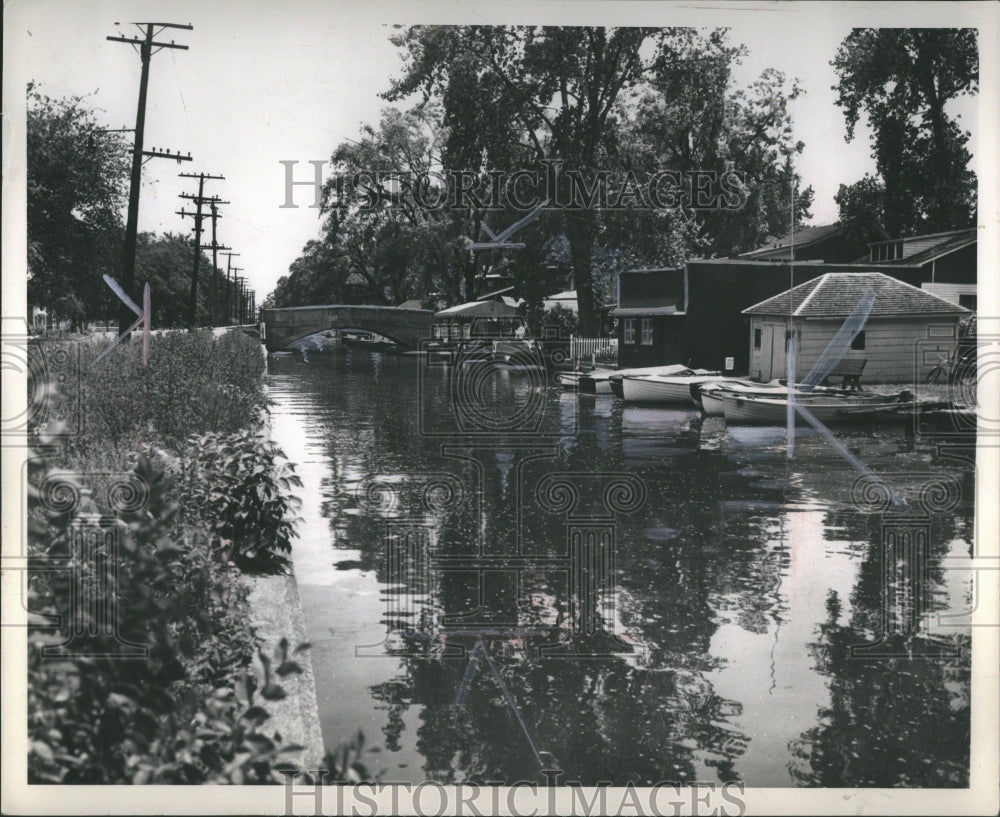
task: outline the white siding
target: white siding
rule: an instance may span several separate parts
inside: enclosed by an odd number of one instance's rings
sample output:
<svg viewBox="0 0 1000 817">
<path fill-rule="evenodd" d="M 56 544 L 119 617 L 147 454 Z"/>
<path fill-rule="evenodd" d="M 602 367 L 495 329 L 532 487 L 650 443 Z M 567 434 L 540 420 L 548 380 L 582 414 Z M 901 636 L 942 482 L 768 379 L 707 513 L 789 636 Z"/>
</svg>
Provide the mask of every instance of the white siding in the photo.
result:
<svg viewBox="0 0 1000 817">
<path fill-rule="evenodd" d="M 961 305 L 959 295 L 976 295 L 977 289 L 975 284 L 928 283 L 927 283 L 923 283 L 920 288 L 927 292 L 957 305 Z"/>
<path fill-rule="evenodd" d="M 950 357 L 955 347 L 957 318 L 914 319 L 896 320 L 882 318 L 870 320 L 865 328 L 865 350 L 847 350 L 843 358 L 868 358 L 862 377 L 862 383 L 907 383 L 922 382 L 929 370 L 938 362 L 939 356 Z M 799 320 L 795 321 L 798 356 L 796 365 L 797 379 L 804 377 L 818 360 L 841 325 L 842 321 Z M 788 326 L 788 319 L 754 316 L 751 323 L 750 375 L 755 378 L 766 365 L 761 359 L 761 351 L 753 348 L 753 329 L 761 327 L 765 322 L 783 321 Z"/>
</svg>

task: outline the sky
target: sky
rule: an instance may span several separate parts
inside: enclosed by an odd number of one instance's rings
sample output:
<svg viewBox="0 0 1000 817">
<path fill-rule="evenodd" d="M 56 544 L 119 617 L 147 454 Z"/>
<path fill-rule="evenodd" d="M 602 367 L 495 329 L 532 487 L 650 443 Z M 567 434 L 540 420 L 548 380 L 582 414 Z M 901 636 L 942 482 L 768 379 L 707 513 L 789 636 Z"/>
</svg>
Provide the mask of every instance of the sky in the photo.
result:
<svg viewBox="0 0 1000 817">
<path fill-rule="evenodd" d="M 145 165 L 139 217 L 139 230 L 189 234 L 193 222 L 175 214 L 183 202 L 177 195 L 196 192 L 195 180 L 178 178 L 178 172 L 223 175 L 226 180 L 206 182 L 206 193 L 226 199 L 218 229 L 218 242 L 231 246 L 260 303 L 310 240 L 319 237 L 321 224 L 308 187 L 294 189 L 295 208 L 285 208 L 285 169 L 281 161 L 296 161 L 296 180 L 311 179 L 311 160 L 326 160 L 342 141 L 357 138 L 362 123 L 376 123 L 386 102 L 378 96 L 401 71 L 400 54 L 389 41 L 394 24 L 430 23 L 615 24 L 729 26 L 732 41 L 744 43 L 751 52 L 734 76 L 738 86 L 749 82 L 770 66 L 798 79 L 805 92 L 793 105 L 795 135 L 806 147 L 796 166 L 805 183 L 815 188 L 812 224 L 836 221 L 835 192 L 874 170 L 867 126 L 859 127 L 854 142 L 846 143 L 843 114 L 834 104 L 832 59 L 839 44 L 855 25 L 975 25 L 984 4 L 961 4 L 943 9 L 935 4 L 767 3 L 576 2 L 484 3 L 433 2 L 408 5 L 351 0 L 280 2 L 215 0 L 156 2 L 15 0 L 4 8 L 5 179 L 24 114 L 12 109 L 30 79 L 50 96 L 82 95 L 108 128 L 134 127 L 140 68 L 139 56 L 131 46 L 105 40 L 139 33 L 132 21 L 192 24 L 194 30 L 166 30 L 161 37 L 188 46 L 189 50 L 163 49 L 151 61 L 144 147 L 192 153 L 191 163 L 152 159 Z M 967 99 L 954 108 L 973 135 L 971 149 L 976 156 L 977 99 Z"/>
</svg>

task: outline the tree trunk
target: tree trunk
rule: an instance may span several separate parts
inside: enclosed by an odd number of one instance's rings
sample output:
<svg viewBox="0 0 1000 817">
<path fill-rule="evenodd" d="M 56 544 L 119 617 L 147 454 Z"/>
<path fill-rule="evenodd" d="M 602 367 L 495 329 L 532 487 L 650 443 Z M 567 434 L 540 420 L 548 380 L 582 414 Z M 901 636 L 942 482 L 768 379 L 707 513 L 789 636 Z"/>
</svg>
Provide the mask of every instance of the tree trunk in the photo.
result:
<svg viewBox="0 0 1000 817">
<path fill-rule="evenodd" d="M 566 232 L 570 247 L 570 252 L 580 320 L 580 331 L 583 336 L 596 337 L 599 333 L 599 317 L 595 300 L 591 264 L 591 253 L 597 227 L 595 214 L 589 210 L 577 210 L 566 213 Z"/>
</svg>

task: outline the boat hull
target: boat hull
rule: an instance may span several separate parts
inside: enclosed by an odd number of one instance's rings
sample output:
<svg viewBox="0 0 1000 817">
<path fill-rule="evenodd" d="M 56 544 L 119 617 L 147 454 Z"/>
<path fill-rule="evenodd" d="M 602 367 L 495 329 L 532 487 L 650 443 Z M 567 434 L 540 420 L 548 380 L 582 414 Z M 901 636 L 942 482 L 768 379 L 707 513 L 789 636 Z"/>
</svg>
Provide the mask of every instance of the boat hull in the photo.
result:
<svg viewBox="0 0 1000 817">
<path fill-rule="evenodd" d="M 819 421 L 827 425 L 834 425 L 883 421 L 895 421 L 906 416 L 904 410 L 907 404 L 899 402 L 898 398 L 834 399 L 805 398 L 794 402 L 806 409 Z M 787 424 L 789 401 L 785 398 L 757 397 L 752 395 L 727 394 L 722 396 L 723 412 L 727 424 L 782 426 Z M 796 410 L 795 419 L 796 425 L 807 425 L 808 421 Z"/>
<path fill-rule="evenodd" d="M 695 375 L 693 376 L 651 376 L 645 377 L 627 376 L 622 379 L 622 397 L 629 402 L 672 403 L 686 405 L 699 404 L 693 388 L 705 384 L 725 382 L 725 378 L 718 376 Z"/>
<path fill-rule="evenodd" d="M 621 396 L 612 383 L 627 375 L 664 374 L 672 374 L 688 370 L 683 366 L 675 364 L 666 366 L 597 371 L 581 374 L 578 380 L 579 392 L 587 394 L 613 394 Z"/>
</svg>

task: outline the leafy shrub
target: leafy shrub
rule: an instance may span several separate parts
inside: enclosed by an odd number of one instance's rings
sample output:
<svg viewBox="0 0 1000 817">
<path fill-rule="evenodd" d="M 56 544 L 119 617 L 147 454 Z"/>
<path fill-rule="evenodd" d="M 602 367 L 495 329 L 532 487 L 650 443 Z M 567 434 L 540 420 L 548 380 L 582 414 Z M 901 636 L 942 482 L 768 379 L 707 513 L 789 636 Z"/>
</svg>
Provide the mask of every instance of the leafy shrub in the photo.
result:
<svg viewBox="0 0 1000 817">
<path fill-rule="evenodd" d="M 192 465 L 187 474 L 186 497 L 212 531 L 215 545 L 226 559 L 244 570 L 267 573 L 284 572 L 290 563 L 285 554 L 290 553 L 295 521 L 290 515 L 301 501 L 287 492 L 302 485 L 291 464 L 283 460 L 280 448 L 259 431 L 245 430 L 224 436 L 213 433 L 192 437 L 189 441 Z"/>
<path fill-rule="evenodd" d="M 92 570 L 69 541 L 83 508 L 56 507 L 44 500 L 38 487 L 58 471 L 42 457 L 33 457 L 29 474 L 29 541 L 35 570 L 29 573 L 28 688 L 29 782 L 78 784 L 165 783 L 282 783 L 286 772 L 302 772 L 287 756 L 303 747 L 284 744 L 279 734 L 265 731 L 270 716 L 263 704 L 286 696 L 280 679 L 301 670 L 283 639 L 272 658 L 259 649 L 247 625 L 246 597 L 229 568 L 209 549 L 207 536 L 184 522 L 170 469 L 156 457 L 139 456 L 132 473 L 149 488 L 143 507 L 122 513 L 116 524 L 117 558 L 100 605 L 75 605 L 69 584 Z M 331 754 L 328 780 L 356 779 L 364 770 L 358 759 L 339 767 Z M 143 657 L 127 659 L 115 655 L 124 641 L 147 648 Z M 117 637 L 100 624 L 107 604 L 117 616 Z M 72 651 L 54 657 L 45 653 L 65 643 L 73 631 Z M 64 570 L 50 572 L 37 569 L 54 557 L 64 561 Z M 255 652 L 264 671 L 259 681 L 248 665 Z M 57 473 L 67 485 L 74 479 L 65 471 Z"/>
<path fill-rule="evenodd" d="M 264 407 L 260 346 L 240 333 L 218 338 L 202 333 L 156 337 L 149 368 L 139 365 L 136 345 L 118 349 L 84 374 L 84 432 L 59 450 L 54 448 L 70 396 L 47 383 L 52 410 L 46 413 L 50 426 L 32 429 L 28 481 L 29 563 L 28 586 L 28 775 L 30 783 L 284 783 L 283 772 L 297 771 L 279 734 L 267 732 L 266 702 L 284 697 L 281 678 L 300 669 L 282 641 L 272 661 L 260 650 L 250 623 L 246 590 L 238 569 L 284 570 L 293 532 L 291 487 L 302 485 L 275 445 L 256 430 Z M 125 470 L 146 492 L 136 508 L 108 508 L 109 496 L 90 496 L 84 475 Z M 346 754 L 328 755 L 328 781 L 365 777 L 356 739 Z M 105 545 L 85 559 L 73 540 L 75 528 L 103 518 Z M 96 582 L 104 589 L 97 607 L 74 603 L 74 583 Z M 77 500 L 61 506 L 43 493 L 45 484 L 55 476 Z M 124 642 L 146 648 L 144 656 L 127 659 L 114 655 Z M 108 608 L 116 614 L 117 632 L 109 632 L 102 617 Z M 265 670 L 259 682 L 250 667 L 253 656 Z M 85 359 L 97 356 L 104 343 L 87 347 Z M 73 633 L 72 650 L 59 650 Z M 165 446 L 179 452 L 173 457 L 160 450 Z"/>
</svg>

